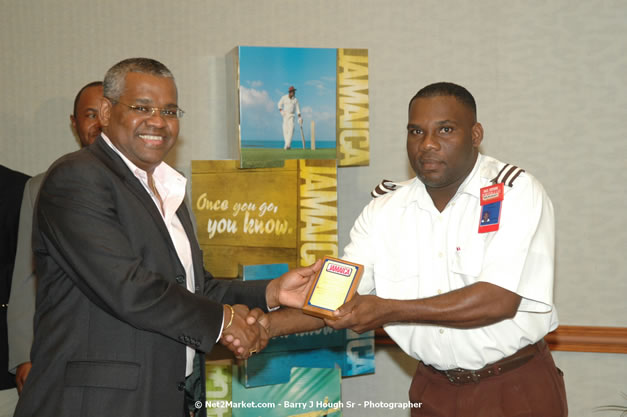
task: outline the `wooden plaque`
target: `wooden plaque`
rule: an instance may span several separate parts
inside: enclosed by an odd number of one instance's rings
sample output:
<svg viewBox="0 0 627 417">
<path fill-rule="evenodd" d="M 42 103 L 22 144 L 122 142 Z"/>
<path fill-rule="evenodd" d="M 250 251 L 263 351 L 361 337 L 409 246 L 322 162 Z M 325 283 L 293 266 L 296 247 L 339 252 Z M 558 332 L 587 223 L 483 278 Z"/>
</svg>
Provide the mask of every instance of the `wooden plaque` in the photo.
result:
<svg viewBox="0 0 627 417">
<path fill-rule="evenodd" d="M 325 256 L 323 260 L 322 266 L 307 297 L 303 310 L 307 314 L 323 318 L 334 319 L 333 312 L 342 305 L 351 300 L 356 290 L 363 272 L 363 265 L 353 263 L 336 258 Z"/>
</svg>

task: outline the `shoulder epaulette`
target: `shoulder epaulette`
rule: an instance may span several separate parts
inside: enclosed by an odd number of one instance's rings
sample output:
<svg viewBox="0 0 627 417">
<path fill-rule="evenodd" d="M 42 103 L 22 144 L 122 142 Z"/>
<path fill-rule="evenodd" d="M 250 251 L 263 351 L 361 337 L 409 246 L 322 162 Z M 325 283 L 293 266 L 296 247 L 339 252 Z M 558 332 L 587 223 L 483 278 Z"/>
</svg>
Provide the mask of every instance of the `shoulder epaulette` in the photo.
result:
<svg viewBox="0 0 627 417">
<path fill-rule="evenodd" d="M 525 172 L 525 170 L 516 166 L 508 164 L 505 164 L 496 177 L 490 181 L 494 184 L 502 183 L 507 186 L 512 187 L 514 182 L 518 177 L 521 173 Z"/>
<path fill-rule="evenodd" d="M 392 181 L 384 179 L 371 191 L 371 197 L 375 198 L 379 197 L 395 190 L 405 185 L 401 183 L 396 183 Z"/>
</svg>

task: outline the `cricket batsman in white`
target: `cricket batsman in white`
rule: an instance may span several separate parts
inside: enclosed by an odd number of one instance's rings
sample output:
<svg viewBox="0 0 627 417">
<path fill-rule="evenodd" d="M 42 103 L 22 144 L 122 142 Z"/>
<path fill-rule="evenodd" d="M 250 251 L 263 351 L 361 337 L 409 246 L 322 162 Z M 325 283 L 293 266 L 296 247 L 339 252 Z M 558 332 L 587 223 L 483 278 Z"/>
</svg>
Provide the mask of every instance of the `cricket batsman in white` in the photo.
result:
<svg viewBox="0 0 627 417">
<path fill-rule="evenodd" d="M 283 118 L 283 123 L 284 149 L 290 149 L 294 130 L 294 119 L 296 113 L 298 116 L 299 122 L 302 126 L 302 121 L 299 103 L 295 96 L 296 89 L 292 86 L 290 86 L 287 95 L 282 96 L 278 103 L 278 109 Z"/>
</svg>

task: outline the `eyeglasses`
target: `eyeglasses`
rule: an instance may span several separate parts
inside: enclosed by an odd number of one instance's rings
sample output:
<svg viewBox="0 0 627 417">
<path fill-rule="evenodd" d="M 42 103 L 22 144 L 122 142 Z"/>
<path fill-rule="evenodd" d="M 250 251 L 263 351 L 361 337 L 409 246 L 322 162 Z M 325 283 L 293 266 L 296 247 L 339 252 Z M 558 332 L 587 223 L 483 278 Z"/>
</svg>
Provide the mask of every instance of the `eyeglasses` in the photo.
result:
<svg viewBox="0 0 627 417">
<path fill-rule="evenodd" d="M 181 109 L 177 107 L 173 108 L 165 108 L 151 107 L 140 105 L 131 105 L 112 99 L 108 99 L 113 102 L 121 104 L 129 108 L 138 115 L 146 118 L 151 117 L 157 112 L 164 118 L 169 119 L 177 119 L 182 118 L 185 112 Z"/>
</svg>

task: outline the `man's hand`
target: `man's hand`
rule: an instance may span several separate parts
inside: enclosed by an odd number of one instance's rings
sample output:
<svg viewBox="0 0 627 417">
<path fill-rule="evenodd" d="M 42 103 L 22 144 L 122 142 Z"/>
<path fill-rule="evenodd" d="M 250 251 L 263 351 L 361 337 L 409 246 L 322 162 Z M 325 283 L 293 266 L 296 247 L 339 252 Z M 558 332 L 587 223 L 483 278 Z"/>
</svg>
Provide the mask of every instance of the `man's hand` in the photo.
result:
<svg viewBox="0 0 627 417">
<path fill-rule="evenodd" d="M 255 308 L 249 312 L 249 314 L 247 317 L 247 323 L 252 324 L 256 323 L 262 327 L 265 331 L 267 335 L 270 335 L 270 323 L 271 323 L 269 315 L 264 313 L 261 309 Z M 262 345 L 264 349 L 267 344 L 267 340 L 266 339 L 266 344 Z"/>
<path fill-rule="evenodd" d="M 258 353 L 266 347 L 270 338 L 270 321 L 268 315 L 258 308 L 254 308 L 253 310 L 250 310 L 246 318 L 247 324 L 251 326 L 259 326 L 260 335 L 259 340 L 258 346 L 254 353 Z"/>
<path fill-rule="evenodd" d="M 15 379 L 17 387 L 18 394 L 21 394 L 24 384 L 32 367 L 32 362 L 26 362 L 19 365 L 16 370 L 16 375 Z"/>
<path fill-rule="evenodd" d="M 246 318 L 246 322 L 251 325 L 259 326 L 260 334 L 259 342 L 258 347 L 254 353 L 257 353 L 264 349 L 267 345 L 271 336 L 270 335 L 270 320 L 269 315 L 264 313 L 261 309 L 257 308 L 251 310 Z"/>
<path fill-rule="evenodd" d="M 515 316 L 521 301 L 521 296 L 515 293 L 493 284 L 485 282 L 479 282 L 439 295 L 426 298 L 410 300 L 384 299 L 372 295 L 358 296 L 338 309 L 334 314 L 335 320 L 325 320 L 326 324 L 335 329 L 350 328 L 359 333 L 380 327 L 385 324 L 394 322 L 417 323 L 464 329 L 469 328 L 484 327 Z"/>
<path fill-rule="evenodd" d="M 392 311 L 392 300 L 383 299 L 373 295 L 366 295 L 364 296 L 356 295 L 353 299 L 337 309 L 334 313 L 334 319 L 325 319 L 326 325 L 335 329 L 342 329 L 349 328 L 359 333 L 378 328 L 392 321 L 391 315 Z"/>
<path fill-rule="evenodd" d="M 224 327 L 220 340 L 221 343 L 234 353 L 237 359 L 246 359 L 252 354 L 261 350 L 267 345 L 268 339 L 268 330 L 256 321 L 264 314 L 258 308 L 249 314 L 249 308 L 243 305 L 236 305 L 232 306 L 234 312 L 232 322 L 231 319 L 231 309 L 225 305 L 224 308 Z"/>
<path fill-rule="evenodd" d="M 299 114 L 298 119 L 299 125 L 302 126 L 303 124 L 303 120 L 301 116 Z"/>
<path fill-rule="evenodd" d="M 322 264 L 322 260 L 318 260 L 313 265 L 294 269 L 271 281 L 266 290 L 266 300 L 269 308 L 277 307 L 281 305 L 287 307 L 300 308 L 304 305 L 306 297 L 316 275 L 320 269 Z"/>
</svg>

